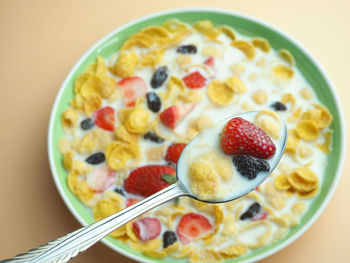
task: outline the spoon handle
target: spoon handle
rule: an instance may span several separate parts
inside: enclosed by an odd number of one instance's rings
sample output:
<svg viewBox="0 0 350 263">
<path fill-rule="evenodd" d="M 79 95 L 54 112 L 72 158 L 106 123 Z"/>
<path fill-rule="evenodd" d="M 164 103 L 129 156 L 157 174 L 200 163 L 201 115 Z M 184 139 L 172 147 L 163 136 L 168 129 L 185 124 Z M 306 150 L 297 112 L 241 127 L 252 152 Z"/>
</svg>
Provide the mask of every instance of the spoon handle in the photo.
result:
<svg viewBox="0 0 350 263">
<path fill-rule="evenodd" d="M 180 183 L 177 182 L 147 198 L 119 212 L 92 224 L 84 227 L 39 247 L 31 250 L 23 254 L 20 254 L 11 259 L 0 261 L 4 263 L 11 262 L 25 262 L 29 263 L 36 262 L 53 262 L 57 263 L 66 262 L 76 255 L 80 252 L 85 250 L 107 235 L 111 232 L 125 224 L 140 215 L 155 207 L 176 197 L 183 196 L 187 194 Z"/>
</svg>

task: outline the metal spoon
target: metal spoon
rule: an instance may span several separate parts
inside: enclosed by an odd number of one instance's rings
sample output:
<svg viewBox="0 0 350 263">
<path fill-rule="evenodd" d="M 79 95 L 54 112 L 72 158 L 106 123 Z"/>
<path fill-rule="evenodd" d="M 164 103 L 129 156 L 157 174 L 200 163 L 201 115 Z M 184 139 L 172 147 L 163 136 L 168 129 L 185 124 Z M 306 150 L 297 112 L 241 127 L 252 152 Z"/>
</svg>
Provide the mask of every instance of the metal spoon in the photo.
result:
<svg viewBox="0 0 350 263">
<path fill-rule="evenodd" d="M 23 254 L 20 254 L 11 259 L 4 260 L 0 262 L 25 262 L 29 263 L 36 262 L 56 262 L 54 263 L 66 262 L 79 253 L 85 250 L 113 231 L 142 214 L 174 198 L 182 196 L 187 196 L 199 200 L 196 196 L 192 194 L 188 187 L 183 182 L 183 178 L 187 175 L 177 174 L 178 181 L 177 182 L 139 202 L 121 211 L 90 225 L 84 227 L 39 247 L 31 250 Z M 235 200 L 247 194 L 261 184 L 275 168 L 279 162 L 285 149 L 287 138 L 287 131 L 285 123 L 281 119 L 282 125 L 282 130 L 280 138 L 281 142 L 276 148 L 276 152 L 274 156 L 270 161 L 270 171 L 258 175 L 259 179 L 255 181 L 253 185 L 249 184 L 245 192 L 237 196 L 230 196 L 223 200 L 200 200 L 200 201 L 212 203 L 220 203 Z M 226 119 L 218 122 L 223 124 L 233 117 L 241 117 L 248 120 L 255 116 L 258 112 L 246 112 Z M 178 162 L 177 173 L 181 170 L 180 167 L 184 154 L 181 154 Z M 192 143 L 197 137 L 185 147 L 184 151 L 190 147 Z"/>
</svg>

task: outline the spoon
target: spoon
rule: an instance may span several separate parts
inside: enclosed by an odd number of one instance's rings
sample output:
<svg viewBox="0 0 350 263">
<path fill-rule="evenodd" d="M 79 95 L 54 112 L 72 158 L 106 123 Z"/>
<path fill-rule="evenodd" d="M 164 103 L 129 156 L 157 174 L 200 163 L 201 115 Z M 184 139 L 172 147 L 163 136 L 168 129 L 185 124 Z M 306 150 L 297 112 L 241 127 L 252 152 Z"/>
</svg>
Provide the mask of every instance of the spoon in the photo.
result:
<svg viewBox="0 0 350 263">
<path fill-rule="evenodd" d="M 217 125 L 212 128 L 206 129 L 199 133 L 184 149 L 179 158 L 177 168 L 177 182 L 123 210 L 92 224 L 81 228 L 75 231 L 39 247 L 31 250 L 23 254 L 20 254 L 11 259 L 4 260 L 0 262 L 25 262 L 29 263 L 36 262 L 52 262 L 59 263 L 68 261 L 80 252 L 85 250 L 116 229 L 144 213 L 172 199 L 182 196 L 187 196 L 203 202 L 212 203 L 221 203 L 231 201 L 239 198 L 249 193 L 262 183 L 272 172 L 280 161 L 286 145 L 287 137 L 287 129 L 283 120 L 281 120 L 282 126 L 280 138 L 276 146 L 276 151 L 273 157 L 269 160 L 270 168 L 269 172 L 260 172 L 256 179 L 249 181 L 246 188 L 221 200 L 201 200 L 194 195 L 190 190 L 183 167 L 186 153 L 190 148 L 194 147 L 197 140 L 213 129 L 217 128 L 218 126 L 222 127 L 227 121 L 235 117 L 240 117 L 249 121 L 253 120 L 258 112 L 246 112 L 220 121 Z M 215 138 L 210 139 L 215 140 Z"/>
</svg>

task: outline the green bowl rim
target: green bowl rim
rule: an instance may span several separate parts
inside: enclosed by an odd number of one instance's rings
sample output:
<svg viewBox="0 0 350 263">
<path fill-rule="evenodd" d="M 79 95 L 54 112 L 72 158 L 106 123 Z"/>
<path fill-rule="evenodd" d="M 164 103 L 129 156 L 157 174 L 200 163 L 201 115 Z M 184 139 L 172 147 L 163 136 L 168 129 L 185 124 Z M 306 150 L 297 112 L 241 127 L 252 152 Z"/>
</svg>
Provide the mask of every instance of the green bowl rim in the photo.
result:
<svg viewBox="0 0 350 263">
<path fill-rule="evenodd" d="M 281 35 L 298 48 L 305 53 L 323 76 L 336 102 L 335 106 L 339 116 L 341 141 L 345 142 L 340 145 L 340 159 L 338 163 L 336 174 L 334 178 L 333 184 L 323 202 L 317 211 L 302 228 L 289 238 L 282 243 L 273 248 L 254 257 L 246 260 L 240 261 L 241 263 L 261 260 L 277 252 L 292 243 L 298 238 L 313 224 L 323 211 L 332 197 L 340 178 L 342 169 L 344 164 L 346 139 L 345 136 L 345 124 L 344 115 L 341 109 L 340 101 L 333 85 L 331 81 L 321 65 L 316 60 L 310 52 L 306 49 L 297 41 L 289 35 L 272 25 L 254 17 L 234 11 L 216 8 L 192 7 L 188 8 L 180 8 L 157 12 L 134 20 L 114 30 L 92 45 L 75 64 L 66 77 L 59 90 L 51 111 L 48 132 L 48 154 L 50 167 L 54 181 L 62 199 L 68 208 L 78 221 L 84 226 L 88 225 L 71 204 L 64 192 L 57 175 L 53 156 L 53 132 L 55 115 L 61 98 L 66 85 L 77 69 L 80 65 L 93 50 L 110 37 L 129 27 L 146 20 L 159 16 L 182 13 L 197 12 L 204 12 L 219 13 L 233 16 L 260 24 L 276 32 Z M 137 261 L 152 262 L 152 260 L 146 260 L 128 252 L 112 244 L 107 240 L 103 238 L 102 243 L 121 254 Z"/>
</svg>

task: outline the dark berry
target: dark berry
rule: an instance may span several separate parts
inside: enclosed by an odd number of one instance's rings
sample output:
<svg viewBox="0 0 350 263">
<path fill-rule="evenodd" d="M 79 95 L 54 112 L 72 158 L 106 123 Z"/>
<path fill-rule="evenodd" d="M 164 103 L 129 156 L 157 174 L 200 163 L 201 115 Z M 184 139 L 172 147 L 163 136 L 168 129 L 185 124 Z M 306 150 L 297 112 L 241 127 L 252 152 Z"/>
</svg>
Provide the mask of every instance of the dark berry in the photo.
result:
<svg viewBox="0 0 350 263">
<path fill-rule="evenodd" d="M 99 164 L 105 161 L 105 156 L 103 152 L 98 152 L 96 153 L 95 153 L 89 156 L 86 160 L 87 163 L 92 164 L 94 165 Z"/>
<path fill-rule="evenodd" d="M 257 167 L 257 168 L 259 171 L 268 172 L 270 170 L 270 166 L 268 162 L 264 160 L 260 159 L 255 159 Z"/>
<path fill-rule="evenodd" d="M 115 191 L 115 192 L 123 196 L 125 196 L 125 193 L 122 188 L 117 188 L 113 190 Z"/>
<path fill-rule="evenodd" d="M 154 92 L 148 92 L 146 96 L 147 100 L 148 108 L 152 111 L 156 113 L 160 110 L 161 106 L 161 100 L 158 95 Z"/>
<path fill-rule="evenodd" d="M 153 75 L 151 81 L 151 86 L 154 88 L 158 88 L 163 85 L 168 76 L 168 67 L 166 66 L 161 66 L 163 67 L 159 67 Z"/>
<path fill-rule="evenodd" d="M 287 107 L 282 103 L 278 101 L 274 103 L 271 105 L 272 109 L 273 107 L 275 111 L 283 111 L 287 110 Z"/>
<path fill-rule="evenodd" d="M 159 143 L 163 143 L 164 141 L 165 140 L 159 137 L 158 136 L 156 133 L 152 132 L 146 132 L 148 133 L 144 134 L 144 139 L 148 139 L 154 142 Z"/>
<path fill-rule="evenodd" d="M 197 49 L 196 46 L 192 45 L 182 45 L 177 48 L 177 53 L 188 54 L 195 54 L 197 53 Z"/>
<path fill-rule="evenodd" d="M 259 203 L 256 202 L 254 203 L 250 206 L 249 207 L 240 217 L 240 220 L 251 219 L 260 212 L 261 212 L 261 207 Z"/>
<path fill-rule="evenodd" d="M 165 231 L 163 235 L 163 248 L 166 248 L 171 245 L 177 241 L 177 238 L 175 232 L 171 231 Z"/>
<path fill-rule="evenodd" d="M 242 176 L 246 177 L 250 180 L 252 180 L 256 178 L 257 174 L 261 171 L 268 172 L 270 168 L 269 164 L 265 161 L 264 160 L 256 159 L 250 156 L 246 155 L 234 155 L 233 158 L 233 162 L 237 169 L 240 173 Z"/>
<path fill-rule="evenodd" d="M 94 125 L 94 121 L 90 118 L 83 120 L 80 125 L 83 130 L 87 130 L 91 129 Z"/>
</svg>

